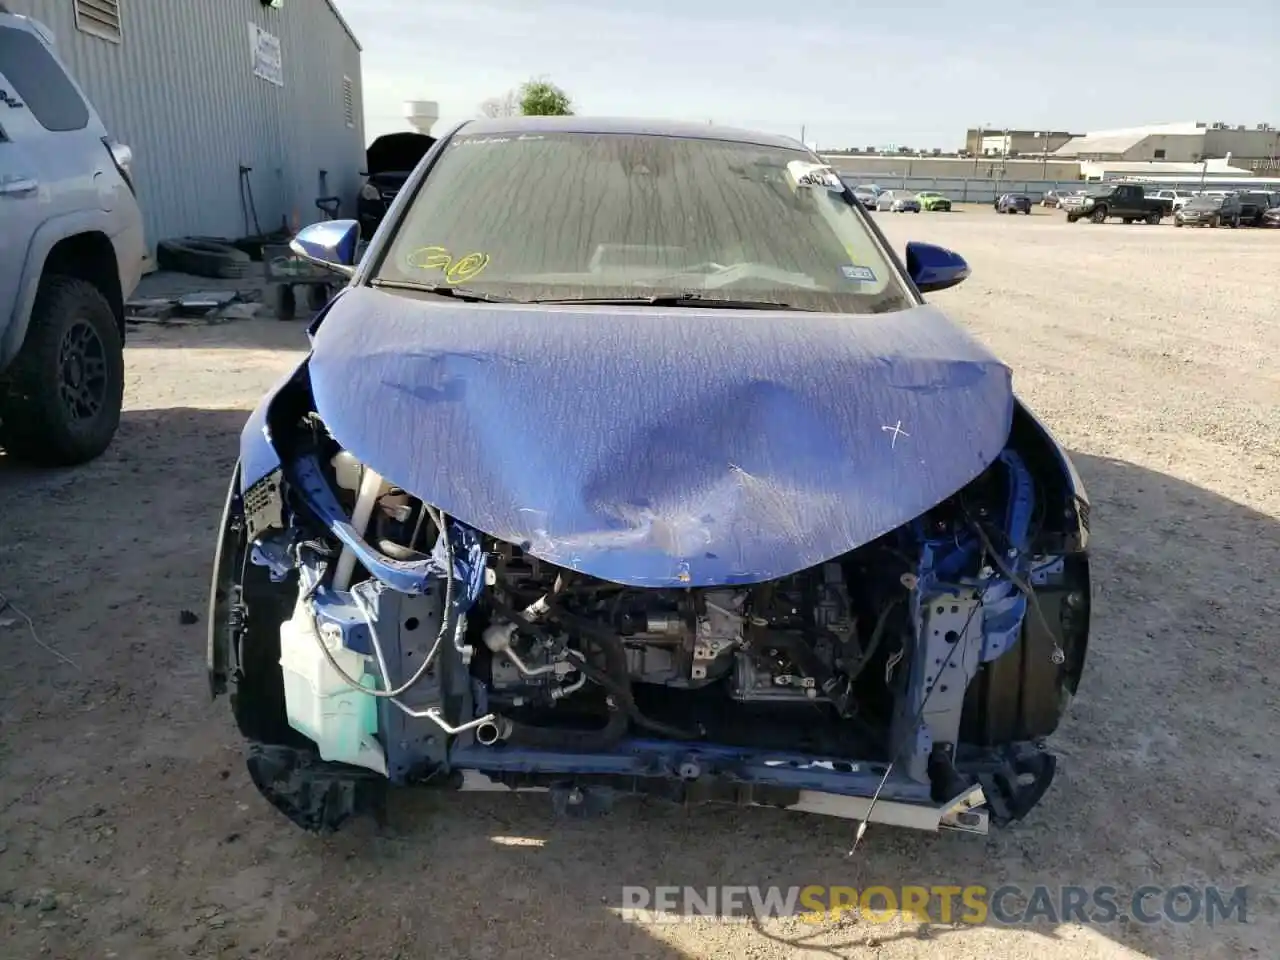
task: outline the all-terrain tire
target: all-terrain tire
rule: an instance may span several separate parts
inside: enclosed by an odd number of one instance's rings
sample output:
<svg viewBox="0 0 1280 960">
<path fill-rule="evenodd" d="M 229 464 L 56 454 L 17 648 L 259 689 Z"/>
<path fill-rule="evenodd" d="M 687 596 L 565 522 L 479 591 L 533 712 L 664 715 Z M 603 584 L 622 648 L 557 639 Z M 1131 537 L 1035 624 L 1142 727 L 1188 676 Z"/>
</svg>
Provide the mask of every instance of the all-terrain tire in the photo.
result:
<svg viewBox="0 0 1280 960">
<path fill-rule="evenodd" d="M 1098 224 L 1105 223 L 1109 212 L 1106 206 L 1100 206 L 1092 212 L 1090 217 L 1091 222 Z"/>
<path fill-rule="evenodd" d="M 248 277 L 254 268 L 250 254 L 214 238 L 196 237 L 161 240 L 157 245 L 157 264 L 163 269 L 216 279 L 242 279 Z"/>
<path fill-rule="evenodd" d="M 14 457 L 49 466 L 77 465 L 92 460 L 105 451 L 118 429 L 124 392 L 123 342 L 117 319 L 105 297 L 95 286 L 79 278 L 51 275 L 41 280 L 23 346 L 5 375 L 5 390 L 0 403 L 0 444 Z M 66 394 L 79 390 L 82 381 L 93 394 L 97 405 L 91 409 L 68 400 Z M 74 363 L 76 383 L 68 384 L 68 349 L 73 340 L 85 355 Z"/>
</svg>

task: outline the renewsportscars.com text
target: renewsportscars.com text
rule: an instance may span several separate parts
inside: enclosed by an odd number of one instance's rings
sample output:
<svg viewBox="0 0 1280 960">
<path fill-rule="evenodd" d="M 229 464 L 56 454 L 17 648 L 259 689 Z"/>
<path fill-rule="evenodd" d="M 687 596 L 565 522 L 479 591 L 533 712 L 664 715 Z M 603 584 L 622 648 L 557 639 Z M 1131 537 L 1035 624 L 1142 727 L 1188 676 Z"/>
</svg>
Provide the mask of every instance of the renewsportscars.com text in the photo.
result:
<svg viewBox="0 0 1280 960">
<path fill-rule="evenodd" d="M 1142 886 L 1129 890 L 1107 885 L 1091 886 L 1008 885 L 991 888 L 979 885 L 886 886 L 874 885 L 859 889 L 851 886 L 758 887 L 754 886 L 688 887 L 622 887 L 622 917 L 641 923 L 676 923 L 692 920 L 743 921 L 795 916 L 806 922 L 823 923 L 852 913 L 877 923 L 898 919 L 919 923 L 1023 925 L 1038 922 L 1102 925 L 1122 922 L 1219 925 L 1248 922 L 1248 887 L 1184 886 Z"/>
</svg>

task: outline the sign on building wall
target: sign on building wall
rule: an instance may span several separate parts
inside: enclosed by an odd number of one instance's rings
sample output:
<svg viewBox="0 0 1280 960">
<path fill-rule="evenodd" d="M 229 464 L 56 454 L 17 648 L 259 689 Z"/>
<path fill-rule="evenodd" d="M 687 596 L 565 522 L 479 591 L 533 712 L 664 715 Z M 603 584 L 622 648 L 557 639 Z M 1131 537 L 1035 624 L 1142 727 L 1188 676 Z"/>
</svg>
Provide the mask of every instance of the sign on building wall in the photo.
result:
<svg viewBox="0 0 1280 960">
<path fill-rule="evenodd" d="M 263 30 L 253 23 L 249 23 L 250 48 L 254 75 L 280 87 L 284 87 L 284 80 L 281 43 L 279 38 Z"/>
</svg>

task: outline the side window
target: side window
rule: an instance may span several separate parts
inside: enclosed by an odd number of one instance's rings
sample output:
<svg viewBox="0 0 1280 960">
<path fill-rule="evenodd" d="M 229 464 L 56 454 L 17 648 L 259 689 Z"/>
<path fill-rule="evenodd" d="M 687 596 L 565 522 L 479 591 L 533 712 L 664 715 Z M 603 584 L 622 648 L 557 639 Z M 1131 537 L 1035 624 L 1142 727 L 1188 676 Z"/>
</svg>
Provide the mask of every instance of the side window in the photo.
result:
<svg viewBox="0 0 1280 960">
<path fill-rule="evenodd" d="M 40 39 L 28 31 L 0 26 L 0 61 L 12 90 L 7 92 L 9 100 L 19 100 L 46 130 L 53 132 L 65 132 L 85 129 L 89 120 L 88 109 L 79 93 Z"/>
</svg>

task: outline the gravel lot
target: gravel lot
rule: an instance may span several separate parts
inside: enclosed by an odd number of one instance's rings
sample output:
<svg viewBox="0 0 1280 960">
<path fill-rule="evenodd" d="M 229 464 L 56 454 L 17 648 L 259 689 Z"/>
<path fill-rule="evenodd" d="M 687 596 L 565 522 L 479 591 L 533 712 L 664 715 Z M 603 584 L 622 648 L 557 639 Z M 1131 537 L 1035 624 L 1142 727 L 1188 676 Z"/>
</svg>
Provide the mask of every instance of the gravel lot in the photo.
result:
<svg viewBox="0 0 1280 960">
<path fill-rule="evenodd" d="M 780 813 L 625 805 L 604 821 L 554 822 L 544 798 L 398 796 L 387 828 L 362 823 L 331 839 L 305 837 L 267 806 L 248 783 L 225 701 L 210 705 L 204 679 L 204 608 L 215 526 L 240 426 L 251 403 L 300 355 L 301 325 L 258 320 L 207 328 L 139 329 L 130 336 L 127 411 L 118 441 L 101 461 L 80 470 L 37 474 L 0 459 L 0 588 L 32 618 L 42 640 L 75 663 L 68 665 L 32 641 L 23 623 L 0 626 L 8 666 L 0 682 L 0 957 L 312 957 L 316 958 L 629 956 L 1062 958 L 1275 956 L 1280 845 L 1280 763 L 1275 626 L 1280 615 L 1280 297 L 1280 233 L 1064 223 L 1059 214 L 1006 218 L 974 210 L 947 215 L 879 215 L 893 240 L 930 239 L 963 252 L 975 267 L 970 282 L 934 297 L 1013 365 L 1017 388 L 1071 449 L 1095 503 L 1096 622 L 1083 691 L 1055 742 L 1063 763 L 1053 791 L 1026 822 L 987 838 L 918 835 L 873 825 L 855 858 L 846 858 L 852 824 Z M 1247 924 L 930 927 L 849 917 L 822 928 L 799 923 L 630 925 L 618 917 L 622 884 L 1037 884 L 1253 884 Z M 200 624 L 180 624 L 183 609 L 198 612 Z"/>
</svg>

